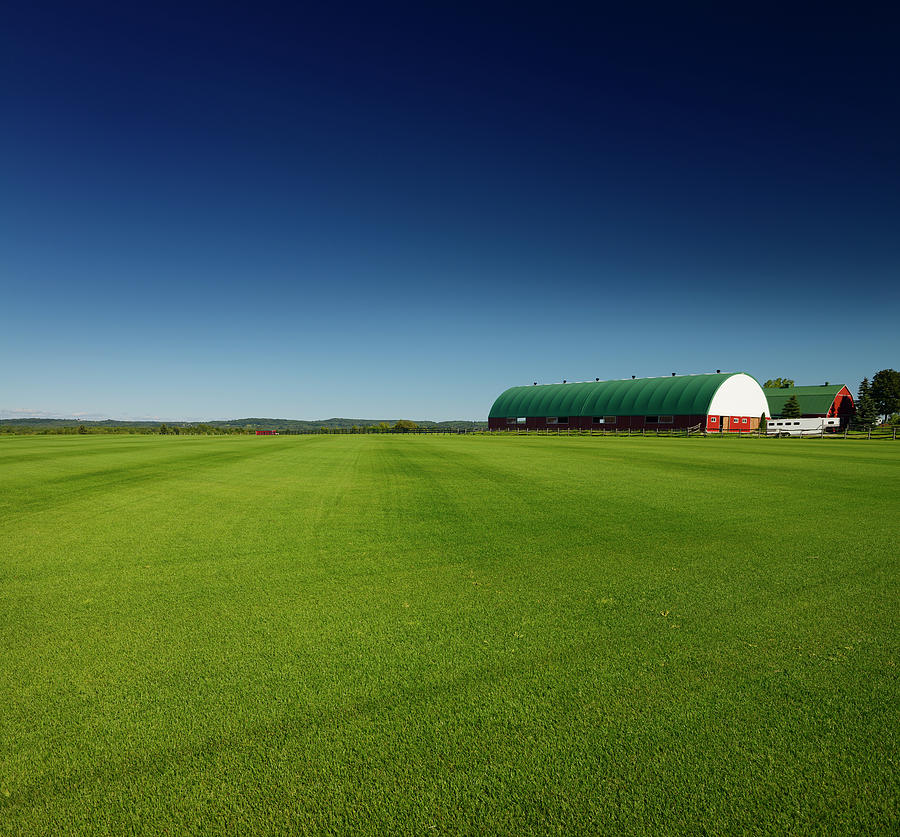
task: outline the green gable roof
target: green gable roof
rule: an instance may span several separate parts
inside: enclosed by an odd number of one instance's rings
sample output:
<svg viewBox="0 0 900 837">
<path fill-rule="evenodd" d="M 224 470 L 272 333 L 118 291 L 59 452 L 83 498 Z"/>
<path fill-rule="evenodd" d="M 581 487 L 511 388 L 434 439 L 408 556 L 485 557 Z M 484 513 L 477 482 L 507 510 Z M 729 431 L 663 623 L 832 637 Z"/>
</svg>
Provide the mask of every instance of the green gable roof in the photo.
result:
<svg viewBox="0 0 900 837">
<path fill-rule="evenodd" d="M 514 417 L 631 415 L 705 415 L 714 395 L 723 382 L 730 377 L 732 373 L 634 379 L 512 387 L 501 394 L 494 403 L 489 414 L 489 418 Z"/>
<path fill-rule="evenodd" d="M 781 416 L 785 404 L 792 396 L 796 396 L 800 406 L 801 414 L 823 415 L 828 413 L 838 393 L 843 389 L 845 385 L 830 385 L 826 386 L 807 386 L 783 388 L 764 388 L 771 416 Z"/>
</svg>

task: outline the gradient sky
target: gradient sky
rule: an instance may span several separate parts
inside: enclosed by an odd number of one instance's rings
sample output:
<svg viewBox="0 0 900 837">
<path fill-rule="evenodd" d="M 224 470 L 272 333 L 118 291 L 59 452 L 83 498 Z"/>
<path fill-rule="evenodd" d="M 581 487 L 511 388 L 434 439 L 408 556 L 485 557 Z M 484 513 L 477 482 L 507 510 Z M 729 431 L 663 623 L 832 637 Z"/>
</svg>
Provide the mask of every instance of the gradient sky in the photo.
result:
<svg viewBox="0 0 900 837">
<path fill-rule="evenodd" d="M 248 417 L 484 419 L 498 392 L 517 384 L 726 370 L 850 385 L 884 367 L 900 368 L 900 20 L 889 4 L 787 13 L 775 7 L 627 10 L 595 4 L 346 4 L 36 3 L 8 5 L 0 34 L 0 417 L 35 415 L 184 419 Z"/>
</svg>

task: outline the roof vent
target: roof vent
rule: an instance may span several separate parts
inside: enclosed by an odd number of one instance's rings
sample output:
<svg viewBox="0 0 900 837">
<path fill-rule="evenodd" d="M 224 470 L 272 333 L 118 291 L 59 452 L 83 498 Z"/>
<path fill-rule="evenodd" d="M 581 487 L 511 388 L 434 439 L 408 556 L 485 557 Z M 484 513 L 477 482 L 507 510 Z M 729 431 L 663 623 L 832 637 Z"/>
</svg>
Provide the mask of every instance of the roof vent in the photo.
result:
<svg viewBox="0 0 900 837">
<path fill-rule="evenodd" d="M 673 372 L 671 373 L 672 377 L 676 376 L 676 374 L 677 373 Z"/>
<path fill-rule="evenodd" d="M 563 384 L 567 383 L 567 381 L 565 378 L 563 381 Z"/>
<path fill-rule="evenodd" d="M 598 382 L 600 381 L 599 377 L 595 377 L 595 381 Z"/>
<path fill-rule="evenodd" d="M 719 369 L 716 370 L 717 374 L 721 374 L 721 370 Z"/>
<path fill-rule="evenodd" d="M 537 386 L 537 382 L 533 382 L 533 385 L 536 386 Z"/>
<path fill-rule="evenodd" d="M 635 376 L 633 375 L 631 377 L 633 381 L 635 378 Z"/>
</svg>

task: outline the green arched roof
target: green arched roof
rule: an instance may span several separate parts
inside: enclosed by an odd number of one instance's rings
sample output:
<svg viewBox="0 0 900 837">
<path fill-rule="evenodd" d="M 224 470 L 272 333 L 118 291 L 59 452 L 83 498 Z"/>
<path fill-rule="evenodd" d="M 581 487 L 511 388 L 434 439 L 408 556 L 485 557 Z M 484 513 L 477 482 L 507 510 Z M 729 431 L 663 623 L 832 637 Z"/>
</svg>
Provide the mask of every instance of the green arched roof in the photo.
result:
<svg viewBox="0 0 900 837">
<path fill-rule="evenodd" d="M 632 415 L 705 415 L 714 395 L 723 382 L 735 373 L 728 373 L 573 383 L 512 387 L 501 394 L 494 403 L 489 414 L 489 418 L 512 417 Z"/>
</svg>

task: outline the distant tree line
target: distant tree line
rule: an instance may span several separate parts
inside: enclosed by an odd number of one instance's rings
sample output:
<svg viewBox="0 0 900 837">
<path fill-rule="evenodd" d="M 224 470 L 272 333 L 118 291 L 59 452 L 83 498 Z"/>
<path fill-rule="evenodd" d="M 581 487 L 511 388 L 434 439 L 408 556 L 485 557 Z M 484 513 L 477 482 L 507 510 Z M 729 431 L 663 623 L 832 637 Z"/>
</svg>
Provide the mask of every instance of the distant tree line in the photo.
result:
<svg viewBox="0 0 900 837">
<path fill-rule="evenodd" d="M 133 435 L 154 435 L 158 429 L 154 426 L 129 426 L 105 425 L 101 426 L 81 424 L 47 426 L 13 423 L 0 424 L 0 434 L 21 435 L 97 435 L 110 434 Z"/>
<path fill-rule="evenodd" d="M 109 424 L 61 424 L 47 425 L 10 423 L 0 423 L 0 434 L 33 435 L 100 435 L 109 434 L 132 435 L 230 435 L 256 432 L 252 429 L 236 427 L 220 427 L 205 423 L 191 424 L 125 424 L 121 425 Z"/>
<path fill-rule="evenodd" d="M 249 419 L 214 422 L 144 422 L 84 421 L 60 419 L 26 419 L 16 420 L 0 419 L 0 433 L 23 435 L 122 434 L 137 435 L 228 435 L 253 434 L 258 430 L 273 430 L 285 432 L 338 433 L 344 432 L 369 433 L 463 430 L 486 429 L 488 423 L 468 421 L 420 422 L 404 419 L 393 421 L 330 419 L 323 422 L 313 422 L 278 419 Z"/>
<path fill-rule="evenodd" d="M 234 435 L 255 433 L 255 429 L 245 427 L 216 425 L 207 423 L 173 424 L 162 423 L 157 430 L 160 435 Z"/>
<path fill-rule="evenodd" d="M 343 426 L 332 426 L 322 425 L 313 432 L 326 433 L 383 433 L 414 432 L 422 430 L 441 430 L 456 429 L 431 423 L 421 425 L 413 420 L 399 420 L 392 424 L 384 421 L 372 424 Z"/>
</svg>

